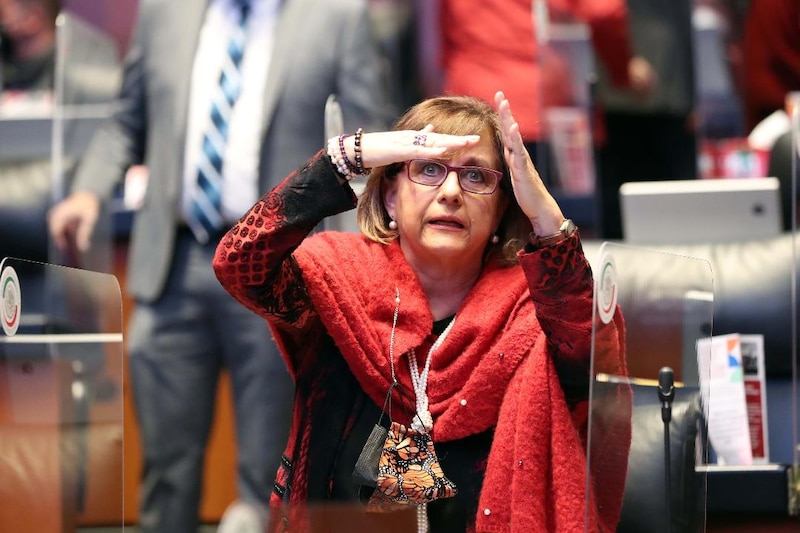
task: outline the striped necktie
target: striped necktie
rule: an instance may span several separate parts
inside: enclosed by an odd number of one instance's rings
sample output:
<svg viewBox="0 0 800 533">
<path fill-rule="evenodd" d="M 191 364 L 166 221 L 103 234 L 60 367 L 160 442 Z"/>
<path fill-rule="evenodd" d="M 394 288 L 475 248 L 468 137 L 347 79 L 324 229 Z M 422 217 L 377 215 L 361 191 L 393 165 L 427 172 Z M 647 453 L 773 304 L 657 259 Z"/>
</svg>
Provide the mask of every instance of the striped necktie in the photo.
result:
<svg viewBox="0 0 800 533">
<path fill-rule="evenodd" d="M 211 236 L 223 228 L 225 221 L 222 215 L 223 156 L 228 136 L 228 127 L 233 107 L 241 91 L 242 84 L 240 67 L 245 48 L 247 23 L 250 12 L 250 0 L 235 0 L 240 10 L 240 22 L 234 29 L 229 41 L 217 88 L 213 97 L 209 124 L 203 136 L 196 185 L 192 193 L 187 222 L 199 242 L 207 243 Z"/>
</svg>

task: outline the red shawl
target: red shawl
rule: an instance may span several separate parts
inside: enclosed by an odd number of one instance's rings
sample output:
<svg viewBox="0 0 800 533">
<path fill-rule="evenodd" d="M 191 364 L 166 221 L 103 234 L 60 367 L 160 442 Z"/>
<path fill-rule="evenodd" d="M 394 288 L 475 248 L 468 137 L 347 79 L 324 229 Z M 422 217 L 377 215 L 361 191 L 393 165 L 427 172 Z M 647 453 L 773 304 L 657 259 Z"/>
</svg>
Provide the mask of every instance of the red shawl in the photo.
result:
<svg viewBox="0 0 800 533">
<path fill-rule="evenodd" d="M 585 518 L 586 461 L 585 443 L 575 423 L 585 422 L 586 407 L 570 412 L 543 335 L 522 267 L 503 268 L 489 263 L 458 311 L 453 329 L 432 358 L 427 390 L 434 422 L 433 441 L 456 440 L 496 427 L 480 499 L 476 530 L 483 531 L 584 531 Z M 387 246 L 372 242 L 359 235 L 326 232 L 307 238 L 293 254 L 303 274 L 307 290 L 324 325 L 367 394 L 380 406 L 391 381 L 389 352 L 396 288 L 401 296 L 394 343 L 395 368 L 407 390 L 411 390 L 405 354 L 413 348 L 419 354 L 430 333 L 433 320 L 422 287 L 396 242 Z M 592 505 L 589 531 L 616 529 L 626 472 L 623 463 L 615 472 L 604 472 L 601 513 Z M 273 330 L 285 356 L 289 343 L 276 326 Z M 621 448 L 626 451 L 630 429 L 619 434 Z M 615 333 L 610 340 L 617 358 L 620 347 Z M 589 353 L 589 334 L 585 341 L 575 341 Z"/>
</svg>

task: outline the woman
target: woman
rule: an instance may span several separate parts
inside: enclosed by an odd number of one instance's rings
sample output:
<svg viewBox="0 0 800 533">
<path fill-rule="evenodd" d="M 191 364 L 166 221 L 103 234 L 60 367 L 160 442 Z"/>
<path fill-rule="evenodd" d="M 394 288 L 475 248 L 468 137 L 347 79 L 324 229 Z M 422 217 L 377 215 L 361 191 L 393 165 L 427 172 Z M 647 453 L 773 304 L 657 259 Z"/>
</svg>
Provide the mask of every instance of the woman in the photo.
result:
<svg viewBox="0 0 800 533">
<path fill-rule="evenodd" d="M 286 502 L 291 510 L 326 502 L 375 501 L 371 489 L 353 483 L 353 468 L 393 383 L 391 418 L 431 436 L 445 476 L 457 486 L 457 494 L 419 507 L 421 529 L 427 520 L 432 531 L 526 531 L 583 530 L 585 510 L 585 438 L 592 317 L 592 277 L 576 231 L 542 183 L 525 149 L 507 99 L 499 91 L 496 96 L 497 113 L 481 100 L 465 97 L 434 98 L 418 104 L 401 117 L 393 131 L 340 137 L 258 202 L 221 241 L 213 265 L 223 286 L 250 309 L 268 319 L 296 382 L 293 426 L 272 499 L 276 509 Z M 619 514 L 625 471 L 625 454 L 604 473 L 604 487 L 593 500 L 589 517 L 591 530 L 613 529 Z M 358 204 L 358 221 L 363 234 L 325 232 L 307 236 L 323 218 L 352 208 L 357 202 L 347 180 L 371 168 L 366 189 Z M 597 339 L 613 362 L 609 371 L 625 372 L 614 322 Z M 284 525 L 293 530 L 314 526 L 311 514 L 284 513 Z M 620 427 L 618 449 L 627 450 L 630 430 Z M 362 514 L 360 524 L 369 524 L 369 513 Z"/>
</svg>

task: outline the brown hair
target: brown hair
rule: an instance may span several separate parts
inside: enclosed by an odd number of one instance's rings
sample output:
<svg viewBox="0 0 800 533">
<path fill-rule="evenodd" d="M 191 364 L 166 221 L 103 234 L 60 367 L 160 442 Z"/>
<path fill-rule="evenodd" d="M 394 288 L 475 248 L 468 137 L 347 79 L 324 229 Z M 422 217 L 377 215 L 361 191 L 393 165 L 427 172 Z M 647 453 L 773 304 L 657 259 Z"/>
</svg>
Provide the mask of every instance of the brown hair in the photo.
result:
<svg viewBox="0 0 800 533">
<path fill-rule="evenodd" d="M 505 194 L 510 201 L 496 233 L 502 246 L 501 260 L 505 263 L 514 265 L 517 261 L 516 253 L 527 241 L 530 230 L 530 223 L 518 205 L 511 186 L 510 173 L 504 157 L 500 122 L 497 113 L 485 102 L 477 98 L 461 96 L 449 96 L 428 99 L 410 108 L 394 125 L 393 130 L 421 130 L 428 124 L 433 124 L 435 132 L 455 135 L 490 134 L 495 150 L 495 168 L 504 174 L 500 184 L 501 194 Z M 386 244 L 398 236 L 397 231 L 388 228 L 390 219 L 383 203 L 384 193 L 389 182 L 396 180 L 406 163 L 394 163 L 372 169 L 358 206 L 357 220 L 362 233 L 372 240 Z"/>
</svg>

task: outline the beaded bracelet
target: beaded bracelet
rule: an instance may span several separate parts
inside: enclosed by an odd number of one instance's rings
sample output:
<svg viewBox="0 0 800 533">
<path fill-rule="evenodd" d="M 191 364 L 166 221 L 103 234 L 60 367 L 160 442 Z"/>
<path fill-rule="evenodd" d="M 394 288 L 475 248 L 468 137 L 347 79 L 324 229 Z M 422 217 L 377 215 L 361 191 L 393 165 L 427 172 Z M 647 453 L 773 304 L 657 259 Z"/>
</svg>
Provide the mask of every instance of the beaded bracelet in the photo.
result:
<svg viewBox="0 0 800 533">
<path fill-rule="evenodd" d="M 363 134 L 363 129 L 359 127 L 354 136 L 355 165 L 352 163 L 348 157 L 344 142 L 348 135 L 340 135 L 337 137 L 331 137 L 328 141 L 327 150 L 327 154 L 339 174 L 347 180 L 351 180 L 356 176 L 365 175 L 370 173 L 372 169 L 364 167 L 362 157 L 361 142 Z"/>
<path fill-rule="evenodd" d="M 348 170 L 348 173 L 354 175 L 358 175 L 357 166 L 352 164 L 347 155 L 347 153 L 344 145 L 344 141 L 347 136 L 345 135 L 340 135 L 338 138 L 338 143 L 341 157 L 345 164 Z"/>
<path fill-rule="evenodd" d="M 359 127 L 355 134 L 354 138 L 355 160 L 355 174 L 362 175 L 367 174 L 372 170 L 364 167 L 363 164 L 361 149 L 361 140 L 363 133 L 363 129 Z"/>
<path fill-rule="evenodd" d="M 327 155 L 336 169 L 337 173 L 347 180 L 351 180 L 355 177 L 355 173 L 348 167 L 347 162 L 343 159 L 341 154 L 344 152 L 339 149 L 335 136 L 328 140 Z M 339 136 L 339 144 L 343 144 L 343 136 Z"/>
</svg>

